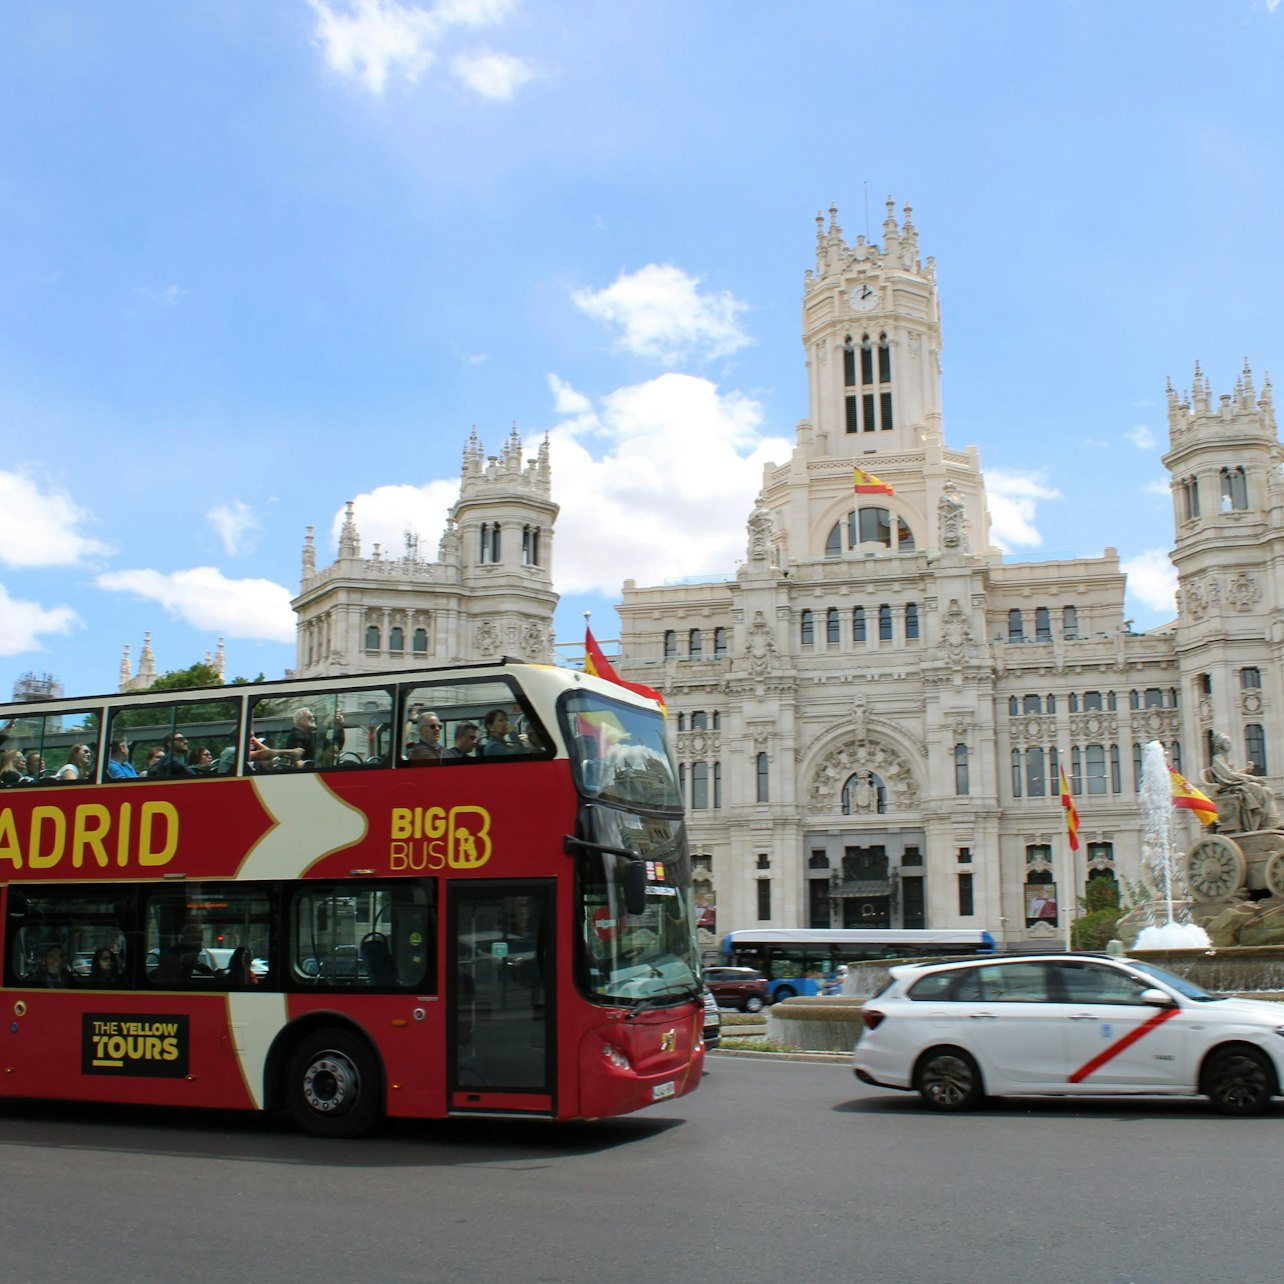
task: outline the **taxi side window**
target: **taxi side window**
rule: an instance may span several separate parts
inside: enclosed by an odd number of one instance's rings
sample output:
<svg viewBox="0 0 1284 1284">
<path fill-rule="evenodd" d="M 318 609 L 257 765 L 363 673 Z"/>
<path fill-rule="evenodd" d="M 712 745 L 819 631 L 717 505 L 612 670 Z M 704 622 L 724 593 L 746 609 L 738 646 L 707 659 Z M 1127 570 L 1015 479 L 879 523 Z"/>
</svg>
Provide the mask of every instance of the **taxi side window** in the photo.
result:
<svg viewBox="0 0 1284 1284">
<path fill-rule="evenodd" d="M 958 973 L 950 972 L 937 972 L 924 977 L 914 984 L 907 994 L 912 1001 L 948 1001 L 955 997 L 951 992 L 954 983 L 958 978 Z"/>
<path fill-rule="evenodd" d="M 1148 987 L 1134 978 L 1113 968 L 1106 968 L 1088 963 L 1068 962 L 1057 965 L 1058 978 L 1066 996 L 1065 1001 L 1071 1003 L 1090 1003 L 1143 1006 L 1142 993 Z"/>
<path fill-rule="evenodd" d="M 1048 1002 L 1047 966 L 1038 962 L 1020 962 L 988 965 L 974 969 L 959 983 L 954 996 L 956 1001 L 996 1003 L 1009 1002 Z"/>
</svg>

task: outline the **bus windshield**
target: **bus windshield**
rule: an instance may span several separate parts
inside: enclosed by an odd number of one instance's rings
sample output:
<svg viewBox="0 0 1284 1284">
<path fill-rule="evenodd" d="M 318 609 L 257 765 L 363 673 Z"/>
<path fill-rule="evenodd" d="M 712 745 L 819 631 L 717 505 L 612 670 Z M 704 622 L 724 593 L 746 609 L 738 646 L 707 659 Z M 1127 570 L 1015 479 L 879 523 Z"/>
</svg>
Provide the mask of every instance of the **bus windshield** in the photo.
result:
<svg viewBox="0 0 1284 1284">
<path fill-rule="evenodd" d="M 677 810 L 682 804 L 666 742 L 664 718 L 658 710 L 641 709 L 609 700 L 589 691 L 573 691 L 566 699 L 565 708 L 577 781 L 582 793 L 605 802 Z"/>
<path fill-rule="evenodd" d="M 676 819 L 640 816 L 612 808 L 586 808 L 586 826 L 596 844 L 635 851 L 647 866 L 643 912 L 629 914 L 625 894 L 625 871 L 631 857 L 592 851 L 581 856 L 583 971 L 582 984 L 591 998 L 608 1001 L 690 997 L 700 989 L 695 909 L 683 823 Z"/>
</svg>

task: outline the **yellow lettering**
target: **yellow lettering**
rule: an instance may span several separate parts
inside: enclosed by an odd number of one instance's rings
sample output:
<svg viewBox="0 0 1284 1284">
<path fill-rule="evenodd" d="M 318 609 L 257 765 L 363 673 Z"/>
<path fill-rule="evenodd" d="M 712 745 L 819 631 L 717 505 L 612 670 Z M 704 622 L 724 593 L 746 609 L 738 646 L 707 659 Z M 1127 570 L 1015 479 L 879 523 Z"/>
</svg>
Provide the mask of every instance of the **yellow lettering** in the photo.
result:
<svg viewBox="0 0 1284 1284">
<path fill-rule="evenodd" d="M 110 828 L 110 816 L 107 808 L 100 804 L 87 804 L 75 808 L 71 854 L 73 868 L 82 868 L 86 846 L 90 849 L 98 866 L 104 868 L 109 864 L 103 838 Z M 91 826 L 91 822 L 98 822 Z"/>
<path fill-rule="evenodd" d="M 489 861 L 492 851 L 492 843 L 489 835 L 490 815 L 485 809 L 474 806 L 462 806 L 451 809 L 450 816 L 449 854 L 448 858 L 451 868 L 477 868 Z"/>
<path fill-rule="evenodd" d="M 424 819 L 423 836 L 430 839 L 442 838 L 446 832 L 446 813 L 444 809 L 439 807 L 432 807 L 424 810 Z"/>
<path fill-rule="evenodd" d="M 167 1060 L 177 1060 L 179 1055 L 178 1040 L 176 1037 L 168 1037 L 163 1040 L 162 1053 L 162 1059 Z"/>
<path fill-rule="evenodd" d="M 16 828 L 11 810 L 5 807 L 0 813 L 0 860 L 6 860 L 12 863 L 15 869 L 21 869 L 23 865 L 22 853 L 17 840 Z"/>
<path fill-rule="evenodd" d="M 394 808 L 392 812 L 391 829 L 391 836 L 395 839 L 404 839 L 412 836 L 412 810 L 407 808 Z"/>
<path fill-rule="evenodd" d="M 132 809 L 132 803 L 124 802 L 121 806 L 118 820 L 117 833 L 117 851 L 116 860 L 119 867 L 124 867 L 128 864 Z"/>
<path fill-rule="evenodd" d="M 141 866 L 160 866 L 166 864 L 176 855 L 179 823 L 177 810 L 172 804 L 161 801 L 150 801 L 142 804 L 140 815 L 138 861 Z M 164 829 L 163 844 L 154 845 L 154 829 Z"/>
<path fill-rule="evenodd" d="M 61 810 L 51 806 L 37 806 L 32 809 L 31 818 L 30 844 L 28 862 L 30 867 L 44 869 L 57 865 L 63 854 L 66 838 L 66 820 Z M 52 822 L 52 843 L 47 851 L 42 850 L 42 832 L 46 821 Z"/>
</svg>

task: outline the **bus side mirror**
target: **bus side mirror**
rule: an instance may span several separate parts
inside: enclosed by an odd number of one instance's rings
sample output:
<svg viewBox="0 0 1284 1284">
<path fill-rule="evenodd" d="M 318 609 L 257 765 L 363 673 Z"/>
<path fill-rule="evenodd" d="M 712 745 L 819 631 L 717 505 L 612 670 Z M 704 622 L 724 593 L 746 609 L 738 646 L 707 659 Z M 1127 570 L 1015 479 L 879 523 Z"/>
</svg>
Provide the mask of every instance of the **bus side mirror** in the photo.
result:
<svg viewBox="0 0 1284 1284">
<path fill-rule="evenodd" d="M 625 905 L 627 911 L 632 917 L 645 913 L 646 865 L 640 859 L 625 860 L 623 871 L 623 881 Z"/>
</svg>

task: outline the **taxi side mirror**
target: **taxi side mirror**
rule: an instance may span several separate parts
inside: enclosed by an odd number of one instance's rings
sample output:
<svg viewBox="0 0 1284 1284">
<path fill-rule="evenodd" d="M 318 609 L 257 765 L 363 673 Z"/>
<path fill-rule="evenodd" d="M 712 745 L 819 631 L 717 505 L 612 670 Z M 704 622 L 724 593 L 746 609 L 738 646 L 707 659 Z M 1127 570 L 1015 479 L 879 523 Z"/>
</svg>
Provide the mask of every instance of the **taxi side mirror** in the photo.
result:
<svg viewBox="0 0 1284 1284">
<path fill-rule="evenodd" d="M 1141 993 L 1141 1002 L 1147 1005 L 1163 1008 L 1169 1008 L 1177 1006 L 1176 1001 L 1166 992 L 1157 988 L 1148 988 Z"/>
</svg>

